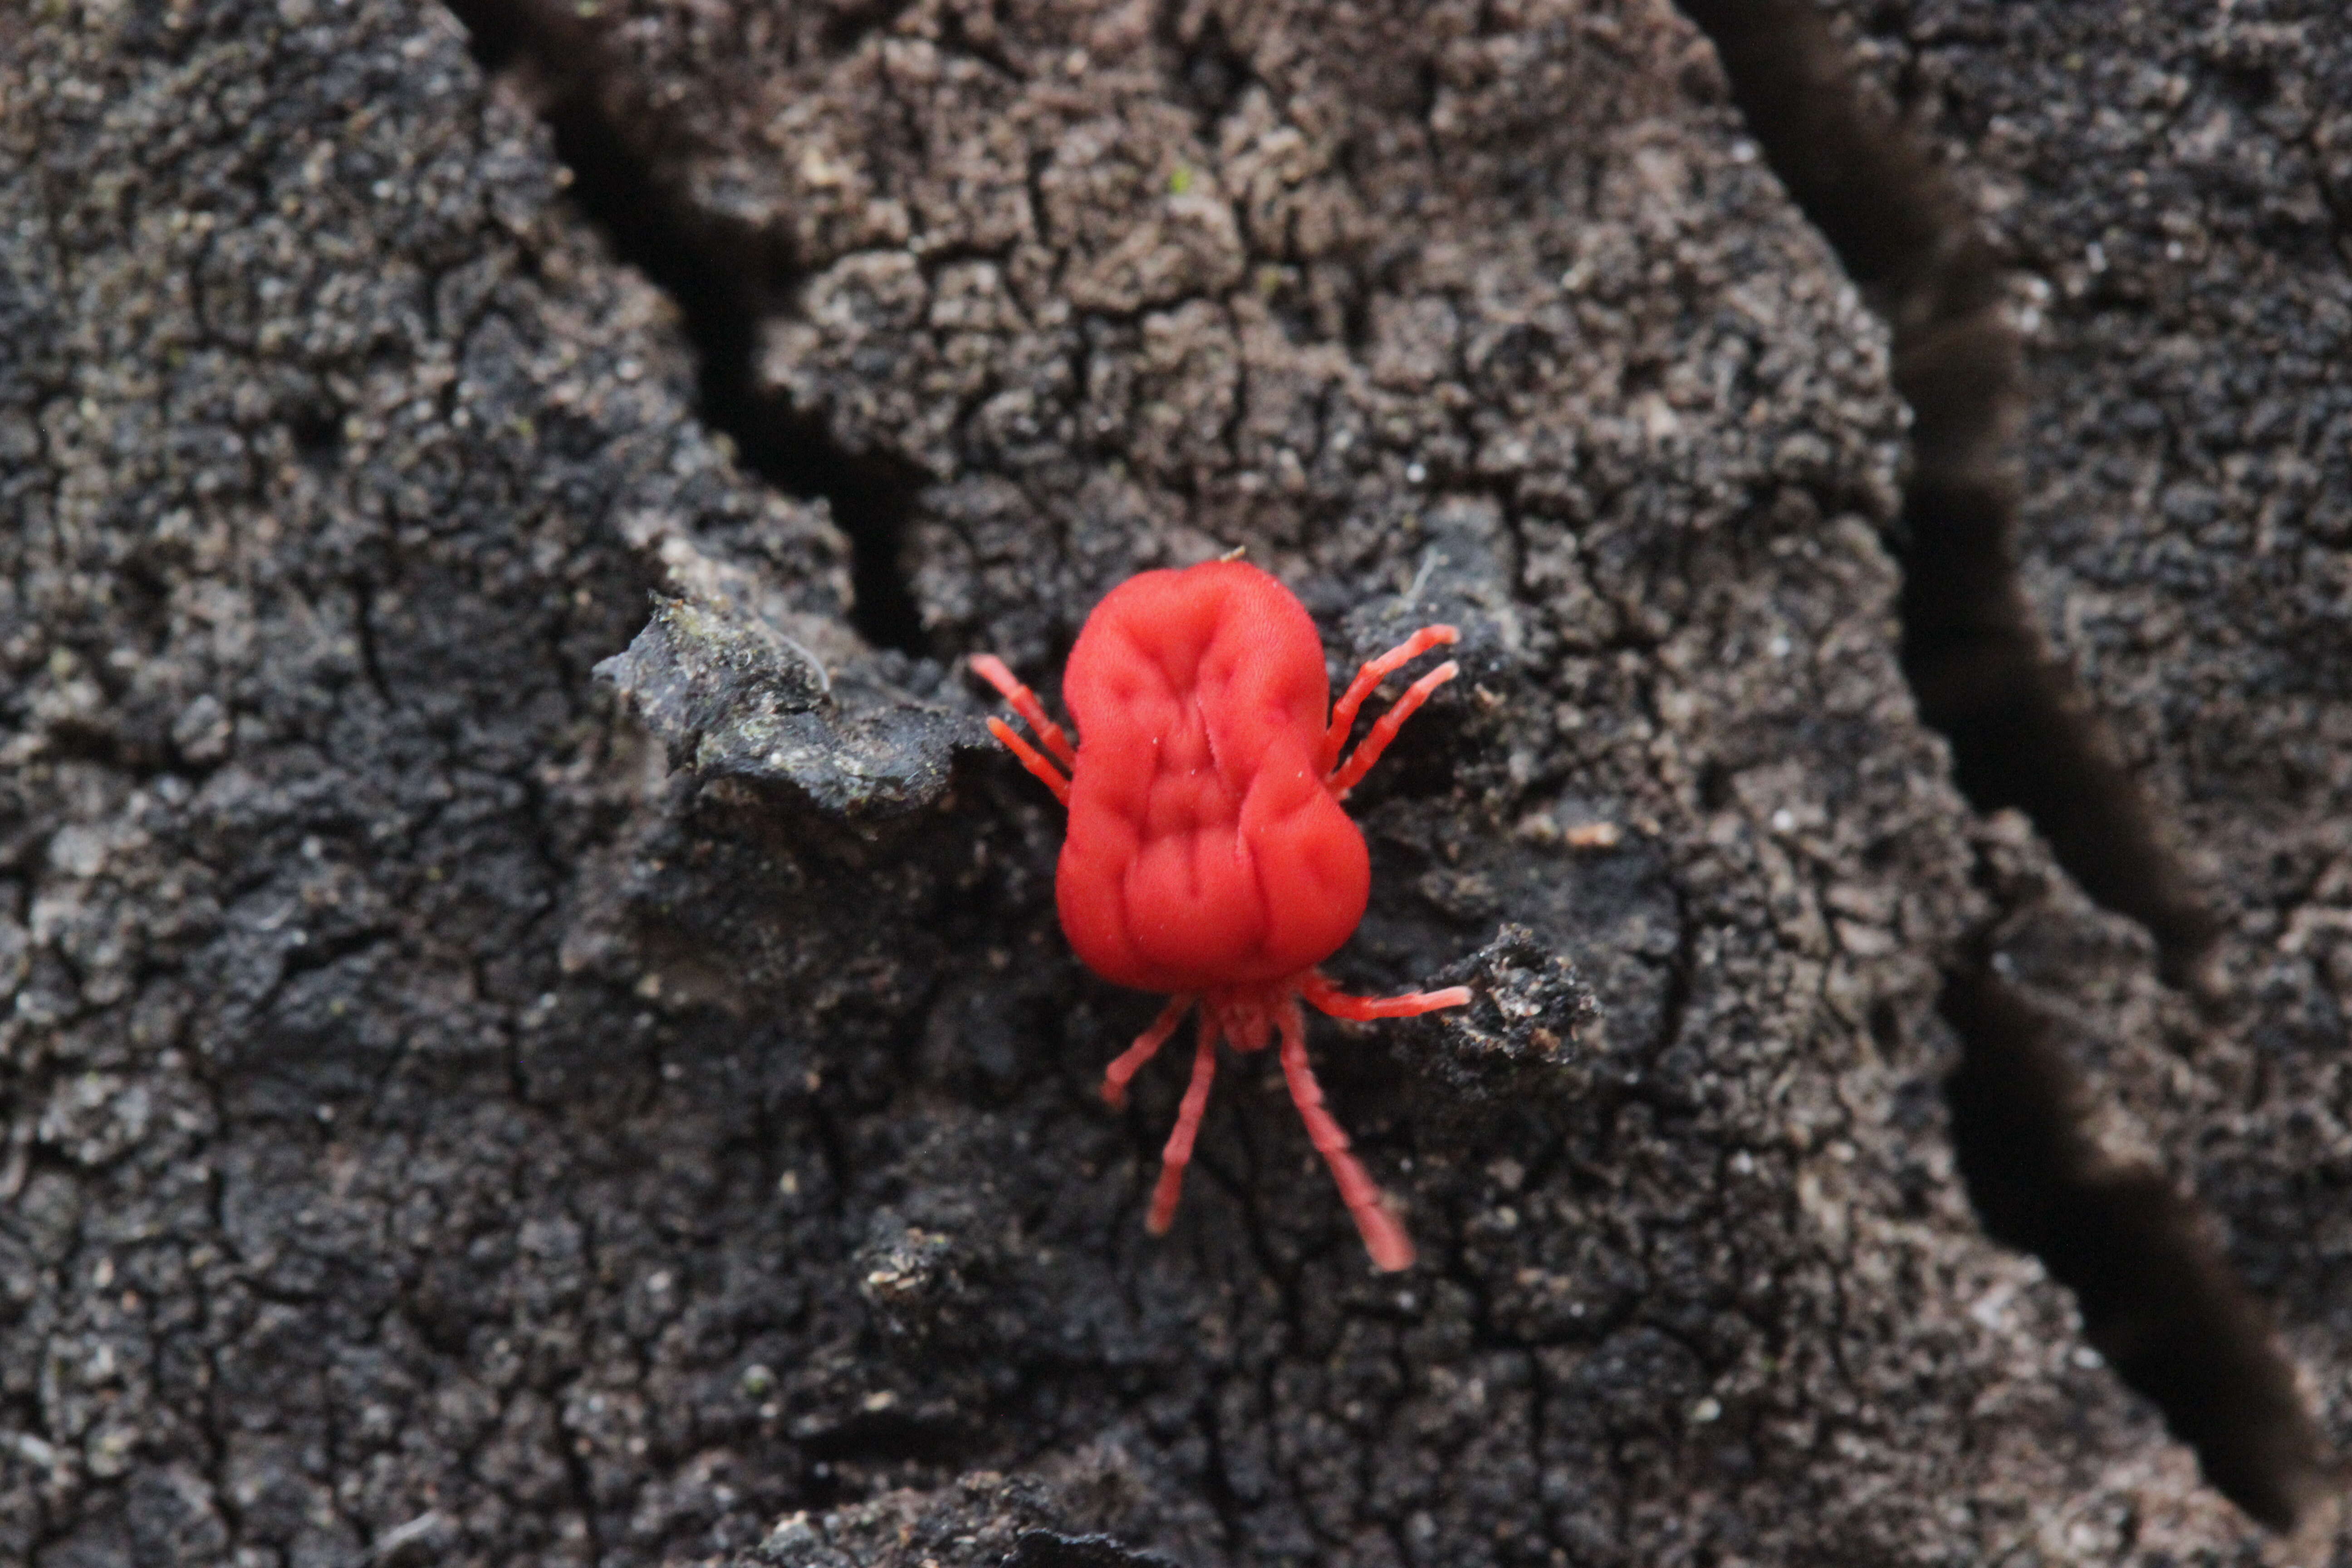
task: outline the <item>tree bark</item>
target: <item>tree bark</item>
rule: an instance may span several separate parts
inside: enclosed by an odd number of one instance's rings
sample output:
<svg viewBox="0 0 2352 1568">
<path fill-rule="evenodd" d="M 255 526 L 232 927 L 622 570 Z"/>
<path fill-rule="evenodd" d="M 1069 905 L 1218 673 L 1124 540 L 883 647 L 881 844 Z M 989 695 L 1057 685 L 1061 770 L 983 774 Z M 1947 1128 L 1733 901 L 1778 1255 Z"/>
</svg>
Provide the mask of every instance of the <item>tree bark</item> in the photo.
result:
<svg viewBox="0 0 2352 1568">
<path fill-rule="evenodd" d="M 2257 1561 L 2270 1523 L 2324 1558 L 2343 1414 L 2341 1019 L 2330 986 L 2341 742 L 2304 742 L 2342 642 L 2325 597 L 2284 595 L 2231 528 L 2270 526 L 2322 571 L 2344 508 L 2317 421 L 2260 460 L 2315 468 L 2291 520 L 2241 474 L 2190 548 L 2166 532 L 2109 437 L 2139 405 L 2000 426 L 2050 363 L 2112 391 L 2176 337 L 2217 356 L 2174 417 L 2220 428 L 2316 390 L 2247 390 L 2232 367 L 2292 368 L 2245 321 L 2043 310 L 2067 355 L 2002 314 L 2001 244 L 1973 226 L 1999 71 L 1938 52 L 1927 5 L 1895 37 L 1789 5 L 1785 36 L 1657 5 L 567 5 L 216 0 L 0 16 L 0 1555 L 34 1563 L 1412 1563 Z M 1302 596 L 1340 674 L 1427 620 L 1459 625 L 1461 666 L 1349 805 L 1373 845 L 1373 910 L 1330 968 L 1355 991 L 1467 984 L 1470 1009 L 1313 1036 L 1329 1102 L 1421 1245 L 1413 1271 L 1374 1275 L 1268 1061 L 1228 1061 L 1172 1235 L 1142 1226 L 1181 1063 L 1150 1068 L 1114 1112 L 1098 1075 L 1159 1005 L 1088 975 L 1055 924 L 1059 808 L 988 739 L 964 656 L 994 651 L 1046 696 L 1089 606 L 1127 574 L 1240 550 Z M 1970 773 L 2004 712 L 2039 714 L 2129 821 L 2103 841 Z M 1936 598 L 1937 484 L 1993 503 L 1989 596 Z M 2080 637 L 2119 558 L 2164 547 L 2209 572 L 2134 585 L 2168 637 Z M 1870 269 L 1823 191 L 1918 202 L 1903 264 Z M 2053 192 L 2116 164 L 2053 116 L 2035 170 Z M 1905 156 L 1874 163 L 1771 96 L 1790 80 Z M 2131 1327 L 2240 1372 L 2169 1398 Z M 1879 78 L 1906 61 L 1959 84 L 1908 132 Z M 1935 395 L 1935 327 L 1973 331 L 1974 404 Z M 2285 603 L 2308 689 L 2244 663 Z M 1921 627 L 1996 627 L 1976 664 L 1925 659 Z M 2138 907 L 2081 847 L 2156 856 Z M 2106 531 L 2044 525 L 2111 472 Z M 2267 56 L 2272 102 L 2317 103 L 2299 64 Z M 2278 146 L 2336 147 L 2271 116 Z"/>
</svg>

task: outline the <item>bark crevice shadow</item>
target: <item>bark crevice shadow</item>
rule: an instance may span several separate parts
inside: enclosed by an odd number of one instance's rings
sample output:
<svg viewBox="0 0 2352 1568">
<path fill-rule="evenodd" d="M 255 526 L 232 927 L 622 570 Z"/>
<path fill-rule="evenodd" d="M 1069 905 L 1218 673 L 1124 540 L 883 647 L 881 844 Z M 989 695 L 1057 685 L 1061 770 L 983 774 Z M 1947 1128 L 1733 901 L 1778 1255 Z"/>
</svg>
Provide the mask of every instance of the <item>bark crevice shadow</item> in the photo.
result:
<svg viewBox="0 0 2352 1568">
<path fill-rule="evenodd" d="M 756 370 L 761 322 L 791 310 L 803 270 L 777 238 L 751 226 L 717 223 L 676 195 L 660 177 L 658 151 L 645 139 L 659 122 L 650 104 L 637 104 L 589 28 L 554 6 L 528 0 L 449 0 L 449 8 L 468 31 L 473 55 L 487 71 L 517 79 L 550 130 L 558 157 L 572 177 L 567 195 L 623 262 L 635 268 L 676 305 L 697 362 L 696 412 L 709 427 L 728 437 L 745 468 L 794 500 L 824 501 L 852 549 L 855 626 L 872 645 L 918 655 L 928 650 L 920 617 L 902 566 L 902 544 L 923 477 L 914 465 L 889 454 L 853 451 L 834 437 L 822 419 L 761 386 Z"/>
<path fill-rule="evenodd" d="M 2021 342 L 2007 309 L 2000 261 L 1925 147 L 1866 87 L 1813 0 L 1680 0 L 1682 9 L 1713 41 L 1738 106 L 1770 165 L 1892 332 L 1895 385 L 1913 411 L 1912 468 L 1890 546 L 1902 563 L 1901 662 L 1924 720 L 1949 742 L 1957 786 L 1979 811 L 2021 810 L 2086 895 L 2147 930 L 2166 983 L 2195 991 L 2220 928 L 2174 850 L 2172 836 L 2065 661 L 2042 637 L 2021 582 L 2016 553 L 2020 489 L 2008 439 L 2026 401 Z M 1988 1235 L 2034 1255 L 2075 1295 L 2089 1341 L 2197 1452 L 2207 1479 L 2255 1520 L 2285 1531 L 2326 1485 L 2333 1467 L 2265 1310 L 2231 1271 L 2207 1213 L 2160 1170 L 2105 1160 L 2085 1132 L 2084 1085 L 2038 1011 L 2002 980 L 1982 945 L 1948 973 L 1938 1008 L 1963 1043 L 1962 1061 L 1946 1086 L 1958 1167 Z"/>
</svg>

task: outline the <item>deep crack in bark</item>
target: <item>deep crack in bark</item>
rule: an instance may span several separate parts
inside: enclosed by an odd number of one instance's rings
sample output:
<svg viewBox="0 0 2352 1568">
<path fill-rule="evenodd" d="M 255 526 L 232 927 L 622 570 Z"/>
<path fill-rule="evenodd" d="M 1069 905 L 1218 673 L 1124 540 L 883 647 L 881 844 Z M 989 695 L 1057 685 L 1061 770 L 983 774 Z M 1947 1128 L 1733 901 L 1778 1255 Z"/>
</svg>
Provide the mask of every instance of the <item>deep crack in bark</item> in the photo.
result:
<svg viewBox="0 0 2352 1568">
<path fill-rule="evenodd" d="M 853 451 L 834 438 L 822 417 L 800 411 L 757 382 L 759 324 L 788 301 L 801 280 L 799 267 L 772 236 L 747 226 L 722 226 L 677 196 L 660 178 L 656 153 L 627 123 L 657 124 L 649 111 L 624 120 L 613 105 L 614 79 L 594 34 L 558 8 L 531 0 L 449 0 L 486 71 L 521 77 L 572 179 L 569 195 L 620 260 L 639 269 L 677 306 L 696 361 L 698 413 L 708 426 L 728 437 L 744 465 L 794 500 L 823 500 L 854 550 L 852 624 L 876 647 L 921 653 L 925 635 L 900 563 L 906 524 L 923 476 L 890 453 Z M 882 25 L 887 7 L 844 14 L 864 26 Z"/>
<path fill-rule="evenodd" d="M 2022 347 L 2004 301 L 2000 263 L 1924 148 L 1865 92 L 1811 0 L 1679 0 L 1717 49 L 1738 105 L 1772 167 L 1893 331 L 1895 384 L 1913 410 L 1912 463 L 1894 547 L 1903 563 L 1902 659 L 1923 719 L 1949 741 L 1957 784 L 1979 810 L 2021 809 L 2085 893 L 2147 931 L 2166 982 L 2195 992 L 2220 927 L 2172 849 L 2173 839 L 2061 654 L 2045 645 L 2020 582 L 2014 543 L 2019 496 L 2006 437 L 2023 400 Z M 1958 1165 L 1989 1234 L 2038 1257 L 2075 1295 L 2088 1338 L 2196 1450 L 2208 1479 L 2255 1519 L 2289 1531 L 2326 1468 L 2325 1448 L 2264 1309 L 2234 1276 L 2203 1208 L 2158 1169 L 2104 1160 L 2082 1128 L 2084 1089 L 2029 1002 L 2002 981 L 1986 943 L 1954 960 L 1938 1006 L 1965 1048 L 1947 1088 Z"/>
</svg>

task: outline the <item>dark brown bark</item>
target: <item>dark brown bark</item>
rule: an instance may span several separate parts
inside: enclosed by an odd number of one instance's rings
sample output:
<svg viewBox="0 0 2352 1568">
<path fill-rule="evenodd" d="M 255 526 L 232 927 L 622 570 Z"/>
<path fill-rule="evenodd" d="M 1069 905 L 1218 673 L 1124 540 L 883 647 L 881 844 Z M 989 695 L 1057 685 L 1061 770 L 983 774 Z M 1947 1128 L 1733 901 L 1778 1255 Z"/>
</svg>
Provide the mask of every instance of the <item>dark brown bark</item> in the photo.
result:
<svg viewBox="0 0 2352 1568">
<path fill-rule="evenodd" d="M 2333 1180 L 2327 1152 L 2125 1094 L 2140 1056 L 1990 1058 L 1967 983 L 1994 974 L 2126 1031 L 2145 1012 L 2252 1042 L 2236 940 L 2166 971 L 2132 940 L 2018 975 L 2029 930 L 2107 930 L 2017 816 L 1982 817 L 1905 678 L 1921 584 L 1898 571 L 1938 447 L 1904 466 L 1918 322 L 1836 242 L 1735 49 L 1660 6 L 844 6 L 404 5 L 220 4 L 0 18 L 0 1554 L 41 1563 L 1411 1563 L 2253 1561 L 2264 1540 L 2084 1341 L 2069 1291 L 1987 1236 L 1955 1169 L 1952 1116 L 2049 1112 L 2063 1202 L 2102 1171 L 2147 1172 L 2174 1239 L 2205 1224 L 2190 1188 L 2238 1229 L 2194 1256 L 2236 1318 L 2197 1320 L 2295 1441 L 2230 1495 L 2319 1540 L 2325 1462 L 2262 1314 L 2277 1302 L 2307 1378 L 2342 1366 L 2324 1227 L 2249 1244 L 2244 1194 Z M 1468 983 L 1473 1009 L 1315 1037 L 1332 1106 L 1411 1216 L 1423 1263 L 1375 1277 L 1266 1063 L 1247 1058 L 1220 1083 L 1175 1234 L 1146 1237 L 1141 1209 L 1182 1074 L 1154 1068 L 1114 1113 L 1094 1085 L 1155 1005 L 1089 977 L 1054 927 L 1052 803 L 987 742 L 960 656 L 995 650 L 1045 690 L 1092 601 L 1127 574 L 1243 549 L 1302 595 L 1340 668 L 1433 617 L 1462 626 L 1464 678 L 1443 690 L 1352 804 L 1375 847 L 1375 908 L 1333 969 L 1359 988 Z M 2113 719 L 2156 847 L 2200 786 Z M 2328 1014 L 2255 1100 L 2277 1122 L 2327 1108 Z M 2082 1295 L 2092 1333 L 2160 1314 L 2163 1281 L 2124 1268 L 2120 1310 L 1986 1201 Z M 1825 28 L 1810 92 L 1849 92 L 1850 38 Z M 2019 609 L 2004 625 L 2056 661 L 2069 634 Z M 2136 712 L 2104 652 L 2081 700 Z"/>
</svg>

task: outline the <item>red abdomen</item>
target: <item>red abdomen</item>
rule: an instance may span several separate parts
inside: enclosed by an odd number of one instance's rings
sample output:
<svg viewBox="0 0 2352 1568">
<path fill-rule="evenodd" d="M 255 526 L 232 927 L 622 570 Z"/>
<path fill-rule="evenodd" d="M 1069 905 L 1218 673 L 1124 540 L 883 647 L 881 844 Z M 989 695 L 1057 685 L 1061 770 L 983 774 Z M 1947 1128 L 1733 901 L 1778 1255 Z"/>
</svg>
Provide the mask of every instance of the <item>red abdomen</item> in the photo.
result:
<svg viewBox="0 0 2352 1568">
<path fill-rule="evenodd" d="M 1069 826 L 1057 871 L 1057 902 L 1066 934 L 1083 960 L 1108 981 L 1151 992 L 1196 993 L 1291 976 L 1323 961 L 1352 934 L 1368 903 L 1370 863 L 1361 836 L 1327 787 L 1318 766 L 1330 696 L 1319 636 L 1302 605 L 1272 576 L 1241 562 L 1223 562 L 1136 575 L 1104 598 L 1085 625 L 1066 669 L 1065 697 L 1080 735 L 1069 800 Z"/>
</svg>

